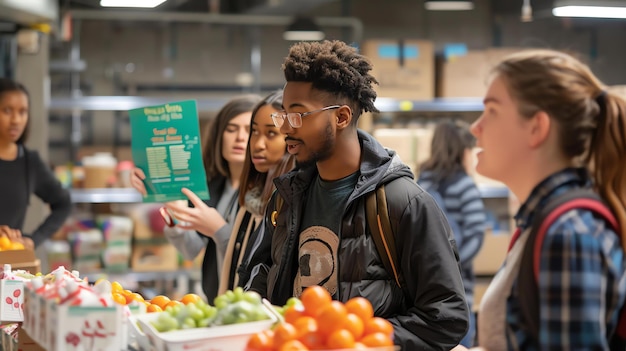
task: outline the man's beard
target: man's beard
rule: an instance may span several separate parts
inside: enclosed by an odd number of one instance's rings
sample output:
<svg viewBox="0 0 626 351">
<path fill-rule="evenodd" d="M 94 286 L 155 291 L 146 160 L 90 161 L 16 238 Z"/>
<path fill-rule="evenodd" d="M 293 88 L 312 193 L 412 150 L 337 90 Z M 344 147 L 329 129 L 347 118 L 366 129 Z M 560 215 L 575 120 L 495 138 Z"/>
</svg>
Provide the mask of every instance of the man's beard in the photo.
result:
<svg viewBox="0 0 626 351">
<path fill-rule="evenodd" d="M 332 127 L 330 123 L 328 123 L 326 128 L 321 134 L 322 139 L 323 137 L 323 142 L 320 148 L 316 151 L 312 152 L 309 158 L 305 160 L 301 161 L 296 160 L 296 164 L 297 168 L 302 169 L 310 167 L 316 165 L 317 162 L 326 160 L 331 156 L 334 150 L 335 144 L 335 136 L 333 133 Z"/>
</svg>

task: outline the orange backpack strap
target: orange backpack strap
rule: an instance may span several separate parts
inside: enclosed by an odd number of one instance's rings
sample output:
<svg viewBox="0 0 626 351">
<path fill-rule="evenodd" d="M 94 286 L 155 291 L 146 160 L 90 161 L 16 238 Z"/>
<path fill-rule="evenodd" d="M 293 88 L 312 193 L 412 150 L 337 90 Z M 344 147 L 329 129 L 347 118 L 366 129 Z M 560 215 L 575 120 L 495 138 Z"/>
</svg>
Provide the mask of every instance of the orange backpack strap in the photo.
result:
<svg viewBox="0 0 626 351">
<path fill-rule="evenodd" d="M 275 193 L 275 197 L 274 206 L 275 210 L 271 213 L 271 223 L 275 228 L 277 225 L 277 219 L 283 204 L 284 200 L 280 194 L 276 190 Z"/>
<path fill-rule="evenodd" d="M 403 288 L 402 284 L 403 280 L 401 272 L 396 248 L 395 237 L 391 225 L 389 217 L 384 185 L 380 185 L 375 191 L 366 195 L 366 216 L 371 235 L 383 264 L 388 272 L 393 275 L 398 287 Z"/>
</svg>

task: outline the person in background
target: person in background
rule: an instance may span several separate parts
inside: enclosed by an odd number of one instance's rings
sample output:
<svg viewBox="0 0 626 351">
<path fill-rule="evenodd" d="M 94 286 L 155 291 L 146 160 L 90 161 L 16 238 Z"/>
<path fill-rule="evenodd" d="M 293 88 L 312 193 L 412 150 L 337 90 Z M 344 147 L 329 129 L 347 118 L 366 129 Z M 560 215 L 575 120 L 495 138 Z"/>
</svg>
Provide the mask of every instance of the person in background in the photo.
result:
<svg viewBox="0 0 626 351">
<path fill-rule="evenodd" d="M 505 183 L 522 204 L 515 218 L 519 230 L 513 237 L 506 260 L 486 291 L 478 313 L 478 341 L 483 350 L 622 350 L 614 344 L 619 317 L 626 295 L 626 262 L 623 248 L 626 244 L 626 102 L 606 89 L 585 64 L 567 54 L 546 50 L 531 50 L 512 55 L 498 64 L 484 100 L 484 112 L 471 128 L 479 147 L 477 171 L 483 175 Z M 604 200 L 620 224 L 617 230 L 603 217 L 588 209 L 573 208 L 559 216 L 549 225 L 539 251 L 536 291 L 519 287 L 522 256 L 535 217 L 555 197 L 583 189 L 593 190 Z M 529 294 L 537 294 L 538 327 L 535 333 L 528 327 L 520 305 L 528 299 Z"/>
<path fill-rule="evenodd" d="M 372 66 L 368 59 L 341 41 L 300 42 L 291 47 L 283 66 L 286 81 L 283 98 L 283 111 L 271 115 L 274 123 L 286 137 L 287 151 L 296 157 L 297 169 L 275 180 L 277 190 L 266 211 L 265 231 L 271 234 L 270 254 L 266 254 L 266 273 L 256 275 L 249 289 L 268 297 L 272 304 L 283 306 L 290 297 L 299 295 L 308 286 L 319 285 L 328 290 L 333 298 L 344 303 L 353 297 L 361 296 L 373 303 L 375 316 L 386 318 L 394 327 L 394 342 L 406 350 L 448 350 L 459 342 L 466 333 L 468 322 L 468 313 L 452 235 L 441 211 L 431 196 L 415 183 L 412 172 L 393 151 L 387 150 L 371 136 L 357 129 L 357 120 L 363 112 L 376 112 L 374 84 L 376 80 L 370 73 Z M 383 184 L 400 266 L 404 278 L 399 287 L 393 274 L 385 269 L 367 225 L 365 197 Z M 279 210 L 275 205 L 277 195 L 285 200 Z M 276 217 L 271 215 L 273 211 L 279 211 Z"/>
<path fill-rule="evenodd" d="M 294 158 L 286 152 L 286 145 L 284 137 L 273 123 L 270 114 L 280 111 L 282 107 L 282 89 L 269 95 L 256 105 L 252 112 L 250 137 L 248 141 L 246 157 L 240 183 L 240 189 L 238 197 L 239 211 L 233 224 L 233 228 L 227 248 L 221 275 L 219 294 L 238 286 L 242 286 L 248 281 L 250 272 L 247 271 L 247 264 L 255 246 L 260 244 L 261 239 L 255 239 L 263 235 L 261 225 L 266 206 L 275 188 L 273 183 L 273 179 L 291 170 L 294 165 Z"/>
<path fill-rule="evenodd" d="M 63 224 L 69 215 L 72 207 L 69 192 L 65 190 L 48 167 L 40 157 L 37 151 L 29 150 L 25 145 L 28 135 L 30 122 L 29 109 L 29 93 L 23 85 L 8 78 L 0 78 L 0 195 L 0 237 L 8 237 L 11 241 L 22 243 L 25 248 L 32 249 L 37 247 L 52 236 Z M 33 233 L 21 233 L 30 199 L 31 194 L 34 194 L 44 202 L 49 205 L 51 212 Z"/>
<path fill-rule="evenodd" d="M 440 196 L 444 210 L 453 230 L 459 254 L 459 258 L 466 298 L 470 312 L 470 328 L 460 344 L 467 347 L 472 347 L 475 333 L 475 317 L 473 312 L 474 290 L 475 279 L 472 264 L 483 243 L 486 219 L 484 207 L 480 193 L 475 183 L 466 170 L 471 167 L 472 149 L 475 144 L 475 139 L 469 131 L 469 125 L 461 121 L 444 121 L 437 125 L 433 135 L 430 158 L 421 165 L 417 183 L 425 189 L 432 189 Z"/>
<path fill-rule="evenodd" d="M 161 211 L 167 225 L 163 231 L 169 240 L 183 255 L 185 259 L 194 260 L 205 248 L 202 266 L 202 288 L 209 302 L 217 296 L 219 284 L 219 275 L 235 216 L 238 210 L 238 191 L 246 154 L 246 145 L 249 135 L 251 111 L 260 100 L 258 96 L 242 96 L 231 100 L 220 110 L 208 128 L 209 132 L 204 146 L 203 155 L 210 199 L 205 201 L 200 199 L 189 189 L 183 188 L 182 192 L 187 196 L 192 207 L 180 201 L 175 201 L 164 204 L 167 211 Z M 141 193 L 146 194 L 144 182 L 145 173 L 136 167 L 130 183 Z"/>
</svg>

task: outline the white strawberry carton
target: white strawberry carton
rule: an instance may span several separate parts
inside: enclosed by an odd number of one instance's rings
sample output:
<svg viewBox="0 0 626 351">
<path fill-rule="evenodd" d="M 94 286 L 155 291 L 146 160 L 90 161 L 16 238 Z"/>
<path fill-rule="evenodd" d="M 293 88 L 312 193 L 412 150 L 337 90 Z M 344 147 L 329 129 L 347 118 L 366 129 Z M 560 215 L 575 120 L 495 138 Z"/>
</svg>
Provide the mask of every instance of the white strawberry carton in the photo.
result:
<svg viewBox="0 0 626 351">
<path fill-rule="evenodd" d="M 0 321 L 7 322 L 22 322 L 24 319 L 23 304 L 24 306 L 24 281 L 20 280 L 4 280 L 0 280 Z"/>
<path fill-rule="evenodd" d="M 54 304 L 49 312 L 55 327 L 49 331 L 47 350 L 52 351 L 118 351 L 126 348 L 123 325 L 124 314 L 123 307 L 118 305 L 110 307 L 84 306 L 71 306 Z"/>
</svg>

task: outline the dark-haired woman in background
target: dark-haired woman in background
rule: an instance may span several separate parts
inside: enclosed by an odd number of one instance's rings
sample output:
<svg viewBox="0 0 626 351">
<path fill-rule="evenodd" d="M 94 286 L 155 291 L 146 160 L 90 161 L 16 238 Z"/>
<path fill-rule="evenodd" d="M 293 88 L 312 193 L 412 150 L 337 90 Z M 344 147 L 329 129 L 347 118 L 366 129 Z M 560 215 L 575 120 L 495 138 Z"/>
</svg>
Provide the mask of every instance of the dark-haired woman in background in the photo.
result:
<svg viewBox="0 0 626 351">
<path fill-rule="evenodd" d="M 434 189 L 441 197 L 444 209 L 453 230 L 459 253 L 462 277 L 467 301 L 470 309 L 470 327 L 461 344 L 467 347 L 472 346 L 475 333 L 475 318 L 472 311 L 475 279 L 473 271 L 473 261 L 482 246 L 484 236 L 486 217 L 484 207 L 480 193 L 473 179 L 468 175 L 466 170 L 471 157 L 471 151 L 475 144 L 475 139 L 469 131 L 469 125 L 460 121 L 452 122 L 447 121 L 438 124 L 433 135 L 430 158 L 421 165 L 418 183 L 426 189 Z"/>
<path fill-rule="evenodd" d="M 29 127 L 29 93 L 22 84 L 6 78 L 0 78 L 0 233 L 0 237 L 5 236 L 15 242 L 21 242 L 27 248 L 33 249 L 49 238 L 61 227 L 71 210 L 71 203 L 69 193 L 64 189 L 48 167 L 39 156 L 37 151 L 27 149 L 24 144 L 27 140 Z M 29 234 L 22 233 L 23 226 L 30 197 L 33 193 L 50 207 L 51 212 L 39 227 Z"/>
</svg>

